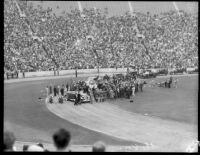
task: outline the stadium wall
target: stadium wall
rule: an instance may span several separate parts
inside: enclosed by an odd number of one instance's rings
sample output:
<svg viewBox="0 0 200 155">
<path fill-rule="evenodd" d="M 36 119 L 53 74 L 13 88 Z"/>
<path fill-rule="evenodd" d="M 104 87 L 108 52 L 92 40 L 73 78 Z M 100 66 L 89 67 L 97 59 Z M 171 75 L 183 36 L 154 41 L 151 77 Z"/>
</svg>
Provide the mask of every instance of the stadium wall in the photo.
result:
<svg viewBox="0 0 200 155">
<path fill-rule="evenodd" d="M 26 78 L 31 77 L 41 77 L 50 76 L 54 76 L 54 71 L 39 71 L 37 72 L 26 72 L 25 75 Z M 104 68 L 106 69 L 102 68 L 104 69 L 99 69 L 99 73 L 124 73 L 128 70 L 125 68 L 118 68 L 117 70 L 114 68 Z M 96 73 L 97 73 L 97 69 L 78 69 L 77 72 L 78 70 L 78 74 L 86 74 L 91 73 L 89 74 Z M 75 74 L 75 70 L 60 70 L 59 73 L 60 76 L 65 75 L 73 75 Z M 19 72 L 19 78 L 22 78 L 23 77 L 21 72 L 20 74 Z"/>
</svg>

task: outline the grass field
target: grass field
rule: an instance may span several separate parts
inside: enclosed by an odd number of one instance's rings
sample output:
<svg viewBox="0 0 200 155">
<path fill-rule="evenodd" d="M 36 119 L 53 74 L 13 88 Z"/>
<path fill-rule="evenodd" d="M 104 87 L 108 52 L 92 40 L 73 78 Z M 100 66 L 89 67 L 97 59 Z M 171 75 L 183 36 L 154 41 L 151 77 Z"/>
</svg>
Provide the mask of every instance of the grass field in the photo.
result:
<svg viewBox="0 0 200 155">
<path fill-rule="evenodd" d="M 134 144 L 139 145 L 144 145 L 136 141 L 130 141 L 118 138 L 98 132 L 87 129 L 79 125 L 74 124 L 55 115 L 49 111 L 42 100 L 37 99 L 40 97 L 44 98 L 44 93 L 46 85 L 51 84 L 62 84 L 67 82 L 70 78 L 63 78 L 61 79 L 47 80 L 4 84 L 4 126 L 14 131 L 18 141 L 31 141 L 52 142 L 51 135 L 57 129 L 61 127 L 67 128 L 72 134 L 72 144 L 78 144 L 83 145 L 92 144 L 98 140 L 102 140 L 111 145 L 130 145 Z M 198 76 L 193 76 L 189 77 L 179 77 L 178 89 L 172 88 L 173 89 L 161 88 L 153 88 L 145 87 L 143 93 L 138 93 L 133 104 L 129 102 L 129 100 L 123 99 L 116 101 L 118 102 L 111 101 L 112 104 L 126 111 L 143 114 L 147 113 L 151 116 L 155 116 L 163 119 L 164 120 L 171 120 L 193 125 L 197 125 L 198 105 Z M 161 81 L 164 79 L 154 79 L 157 81 Z M 75 80 L 82 79 L 86 79 L 86 77 L 82 78 L 78 78 Z"/>
</svg>

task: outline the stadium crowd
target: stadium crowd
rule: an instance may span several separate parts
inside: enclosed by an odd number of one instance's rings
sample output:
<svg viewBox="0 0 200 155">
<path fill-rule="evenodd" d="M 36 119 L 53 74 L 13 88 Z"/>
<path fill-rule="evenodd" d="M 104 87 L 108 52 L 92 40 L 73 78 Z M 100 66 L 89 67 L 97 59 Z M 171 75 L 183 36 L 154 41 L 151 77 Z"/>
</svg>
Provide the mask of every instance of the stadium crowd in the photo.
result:
<svg viewBox="0 0 200 155">
<path fill-rule="evenodd" d="M 58 16 L 53 13 L 51 8 L 44 9 L 39 5 L 33 8 L 33 4 L 26 1 L 22 1 L 4 0 L 4 71 L 14 72 L 15 71 L 25 72 L 30 71 L 45 71 L 50 70 L 98 68 L 106 68 L 134 66 L 138 68 L 182 68 L 198 66 L 198 15 L 185 12 L 181 9 L 179 14 L 174 10 L 167 12 L 153 15 L 148 12 L 146 14 L 138 12 L 132 14 L 128 12 L 120 16 L 116 16 L 108 17 L 108 9 L 100 10 L 95 8 L 85 9 L 81 12 L 77 9 L 67 12 L 63 12 L 61 16 Z M 62 151 L 68 149 L 71 137 L 69 132 L 64 129 L 60 129 L 52 135 L 54 144 L 57 151 Z M 16 151 L 13 148 L 16 138 L 12 132 L 6 131 L 4 134 L 4 151 Z M 115 91 L 114 97 L 128 96 L 129 98 L 131 93 L 124 94 L 126 86 L 120 88 L 121 82 L 114 79 L 110 82 L 115 86 L 111 89 Z M 43 144 L 39 143 L 34 145 L 28 146 L 24 145 L 23 151 L 49 151 L 44 148 Z M 100 143 L 95 144 L 92 151 L 105 151 L 105 145 Z M 104 90 L 103 86 L 99 83 L 98 88 Z M 131 91 L 132 88 L 127 87 Z"/>
<path fill-rule="evenodd" d="M 116 16 L 108 17 L 108 9 L 100 10 L 95 8 L 85 9 L 81 12 L 77 9 L 68 12 L 64 12 L 59 16 L 54 14 L 51 8 L 44 9 L 39 5 L 33 8 L 33 4 L 26 1 L 14 1 L 4 0 L 4 70 L 7 71 L 44 71 L 56 69 L 56 70 L 82 68 L 97 68 L 120 67 L 135 66 L 141 68 L 149 67 L 158 68 L 182 68 L 186 67 L 197 66 L 198 62 L 198 18 L 196 14 L 191 14 L 180 10 L 179 14 L 175 11 L 171 11 L 153 15 L 148 12 L 146 14 L 137 12 L 132 14 L 128 12 L 120 16 Z"/>
</svg>

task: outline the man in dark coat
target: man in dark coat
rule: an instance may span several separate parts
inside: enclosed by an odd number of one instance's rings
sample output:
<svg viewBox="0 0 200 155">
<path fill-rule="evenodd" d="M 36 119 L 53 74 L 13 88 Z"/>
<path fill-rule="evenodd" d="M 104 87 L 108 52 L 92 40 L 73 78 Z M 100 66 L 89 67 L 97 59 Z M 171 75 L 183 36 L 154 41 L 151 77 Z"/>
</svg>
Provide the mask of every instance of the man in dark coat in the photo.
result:
<svg viewBox="0 0 200 155">
<path fill-rule="evenodd" d="M 78 93 L 78 104 L 81 104 L 81 95 L 82 94 Z"/>
<path fill-rule="evenodd" d="M 51 96 L 52 92 L 52 86 L 50 84 L 49 89 L 49 93 Z"/>
<path fill-rule="evenodd" d="M 22 71 L 23 77 L 24 79 L 25 77 L 25 71 L 24 70 Z"/>
<path fill-rule="evenodd" d="M 135 93 L 139 92 L 138 91 L 138 82 L 136 82 L 135 85 Z"/>
<path fill-rule="evenodd" d="M 76 68 L 75 73 L 76 79 L 77 77 L 77 70 Z"/>
<path fill-rule="evenodd" d="M 61 94 L 61 96 L 64 96 L 64 86 L 63 84 L 60 90 Z"/>
<path fill-rule="evenodd" d="M 169 88 L 171 88 L 171 85 L 173 80 L 172 75 L 169 80 L 168 87 Z"/>
<path fill-rule="evenodd" d="M 66 85 L 67 92 L 69 88 L 68 82 Z"/>
<path fill-rule="evenodd" d="M 6 74 L 8 80 L 9 78 L 9 72 L 7 70 Z"/>
<path fill-rule="evenodd" d="M 77 105 L 78 103 L 78 94 L 76 92 L 75 97 L 74 105 Z"/>
<path fill-rule="evenodd" d="M 143 92 L 143 86 L 144 82 L 140 82 L 139 87 L 140 87 L 140 91 Z"/>
<path fill-rule="evenodd" d="M 54 95 L 55 97 L 57 94 L 57 89 L 55 85 L 53 89 Z"/>
</svg>

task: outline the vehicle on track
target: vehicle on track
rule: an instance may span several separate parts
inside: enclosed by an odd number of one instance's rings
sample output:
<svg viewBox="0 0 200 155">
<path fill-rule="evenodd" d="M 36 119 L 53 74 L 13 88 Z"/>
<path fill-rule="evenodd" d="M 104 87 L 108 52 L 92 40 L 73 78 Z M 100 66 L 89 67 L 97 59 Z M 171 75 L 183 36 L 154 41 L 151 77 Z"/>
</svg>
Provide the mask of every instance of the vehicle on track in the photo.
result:
<svg viewBox="0 0 200 155">
<path fill-rule="evenodd" d="M 140 76 L 138 77 L 143 79 L 152 78 L 156 78 L 157 74 L 158 73 L 154 73 L 151 69 L 146 69 L 148 70 L 145 70 L 137 76 Z"/>
<path fill-rule="evenodd" d="M 67 96 L 67 100 L 70 101 L 74 102 L 76 98 L 76 92 L 74 91 L 69 91 L 66 96 Z M 81 96 L 82 103 L 86 103 L 90 102 L 90 96 L 84 93 L 80 92 Z"/>
</svg>

